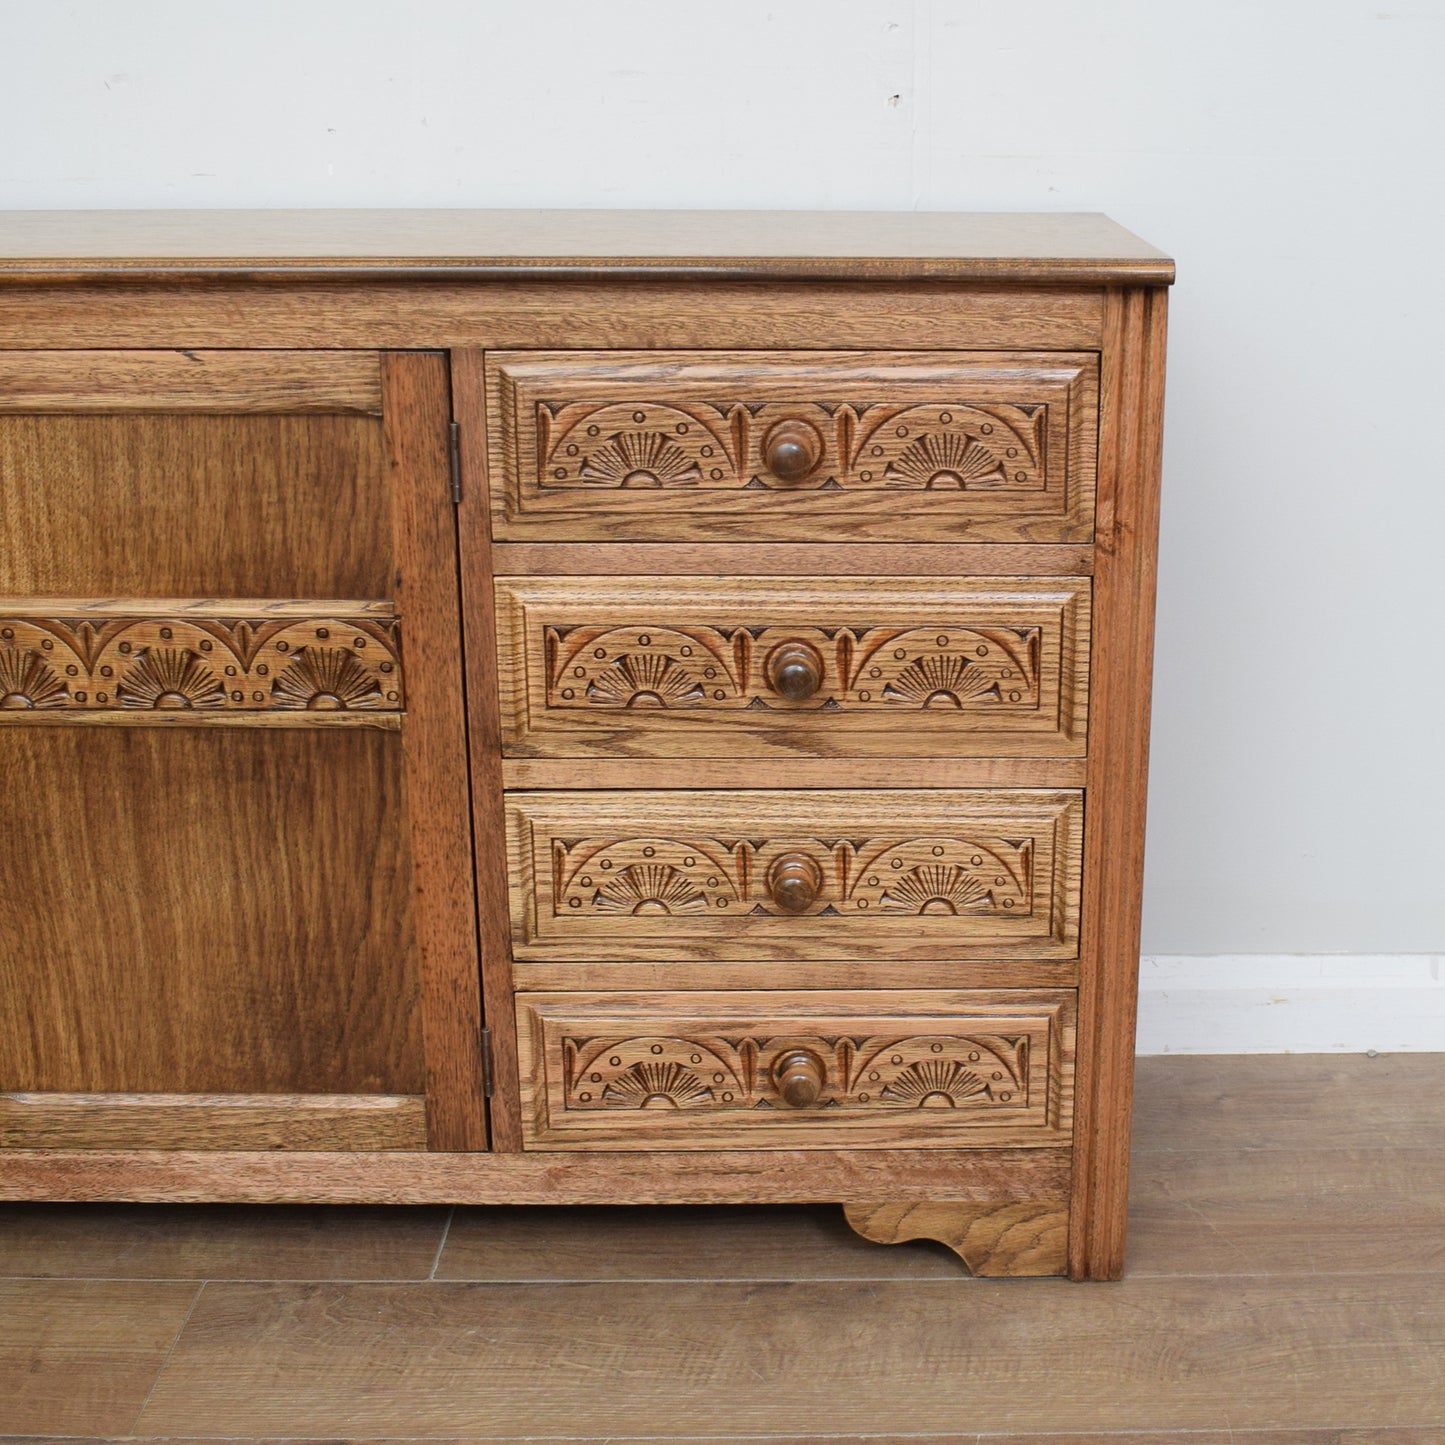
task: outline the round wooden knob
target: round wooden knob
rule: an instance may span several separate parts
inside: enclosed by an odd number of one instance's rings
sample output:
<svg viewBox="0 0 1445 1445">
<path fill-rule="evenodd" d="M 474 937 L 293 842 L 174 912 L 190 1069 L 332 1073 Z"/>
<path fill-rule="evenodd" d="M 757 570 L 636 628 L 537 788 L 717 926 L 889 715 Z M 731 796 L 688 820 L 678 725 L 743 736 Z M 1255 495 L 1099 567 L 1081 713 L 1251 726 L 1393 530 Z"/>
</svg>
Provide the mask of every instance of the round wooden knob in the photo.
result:
<svg viewBox="0 0 1445 1445">
<path fill-rule="evenodd" d="M 783 1101 L 792 1108 L 805 1108 L 815 1106 L 821 1097 L 825 1080 L 825 1068 L 821 1059 L 809 1049 L 795 1049 L 782 1054 L 775 1062 L 772 1069 L 774 1083 Z"/>
<path fill-rule="evenodd" d="M 815 859 L 803 852 L 787 852 L 775 858 L 769 868 L 767 876 L 768 891 L 775 905 L 786 912 L 799 913 L 806 911 L 816 900 L 822 889 L 824 879 L 822 869 Z"/>
<path fill-rule="evenodd" d="M 803 701 L 815 694 L 821 685 L 823 674 L 823 660 L 817 649 L 805 641 L 792 640 L 778 644 L 767 657 L 765 667 L 768 683 L 775 692 L 789 701 Z"/>
<path fill-rule="evenodd" d="M 779 479 L 786 482 L 801 481 L 810 475 L 822 461 L 824 447 L 821 435 L 811 424 L 798 419 L 785 419 L 775 424 L 765 437 L 763 454 L 768 470 Z"/>
</svg>

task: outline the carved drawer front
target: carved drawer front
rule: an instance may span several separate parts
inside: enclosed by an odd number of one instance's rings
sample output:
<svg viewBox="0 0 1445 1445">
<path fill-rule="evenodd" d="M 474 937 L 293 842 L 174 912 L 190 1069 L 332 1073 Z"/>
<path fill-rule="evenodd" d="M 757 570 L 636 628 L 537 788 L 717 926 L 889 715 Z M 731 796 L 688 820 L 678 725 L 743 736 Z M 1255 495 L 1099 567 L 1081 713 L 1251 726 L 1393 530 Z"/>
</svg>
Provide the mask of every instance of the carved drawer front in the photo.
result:
<svg viewBox="0 0 1445 1445">
<path fill-rule="evenodd" d="M 507 805 L 513 953 L 518 960 L 810 960 L 1071 959 L 1077 956 L 1083 794 L 1072 791 L 937 790 L 922 791 L 550 792 L 509 794 Z"/>
<path fill-rule="evenodd" d="M 914 582 L 868 579 L 789 578 L 727 582 L 674 577 L 501 579 L 497 584 L 504 751 L 512 757 L 632 757 L 1081 756 L 1084 751 L 1089 583 L 1086 579 Z"/>
<path fill-rule="evenodd" d="M 1097 423 L 1097 363 L 1084 353 L 610 352 L 502 353 L 487 358 L 494 534 L 498 539 L 1071 541 L 1092 540 Z"/>
<path fill-rule="evenodd" d="M 740 992 L 648 994 L 521 994 L 517 1001 L 524 1145 L 532 1149 L 899 1146 L 988 1147 L 1068 1145 L 1071 1123 L 1074 1026 L 1072 993 L 1061 991 L 928 992 L 905 993 Z"/>
</svg>

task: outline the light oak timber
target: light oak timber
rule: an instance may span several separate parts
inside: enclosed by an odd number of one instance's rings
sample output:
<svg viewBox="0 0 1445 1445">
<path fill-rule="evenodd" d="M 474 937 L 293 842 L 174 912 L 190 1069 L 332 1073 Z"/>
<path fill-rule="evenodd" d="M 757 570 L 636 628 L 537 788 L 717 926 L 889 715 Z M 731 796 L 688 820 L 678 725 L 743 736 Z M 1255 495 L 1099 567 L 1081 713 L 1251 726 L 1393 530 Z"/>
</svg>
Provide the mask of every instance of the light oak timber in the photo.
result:
<svg viewBox="0 0 1445 1445">
<path fill-rule="evenodd" d="M 202 412 L 349 413 L 380 416 L 381 392 L 378 360 L 374 353 L 271 351 L 249 353 L 225 351 L 66 351 L 17 353 L 0 350 L 0 412 L 114 413 L 119 412 Z"/>
<path fill-rule="evenodd" d="M 1082 797 L 1063 791 L 832 790 L 514 793 L 506 797 L 513 959 L 518 960 L 703 960 L 952 959 L 967 958 L 1074 959 L 1077 955 Z M 768 875 L 781 858 L 797 854 L 812 860 L 819 871 L 818 888 L 799 909 L 780 904 Z"/>
<path fill-rule="evenodd" d="M 375 731 L 398 733 L 402 727 L 402 713 L 317 713 L 237 712 L 201 713 L 186 711 L 174 713 L 66 710 L 62 712 L 0 711 L 0 727 L 79 727 L 189 729 L 327 730 L 332 729 Z"/>
<path fill-rule="evenodd" d="M 781 349 L 872 347 L 1084 350 L 1097 348 L 1102 337 L 1103 289 L 1024 289 L 949 283 L 882 284 L 859 281 L 830 284 L 627 281 L 405 282 L 256 284 L 227 278 L 189 285 L 0 286 L 0 347 L 147 347 L 159 336 L 179 347 L 504 348 L 709 348 L 725 335 L 730 346 Z"/>
<path fill-rule="evenodd" d="M 1087 576 L 1093 572 L 1093 545 L 977 543 L 810 543 L 801 549 L 796 543 L 713 543 L 692 541 L 685 544 L 605 542 L 496 542 L 490 552 L 495 577 L 700 575 L 718 577 L 817 575 L 829 577 L 937 577 L 948 578 L 1029 576 L 1042 577 Z"/>
<path fill-rule="evenodd" d="M 0 1093 L 0 1148 L 235 1150 L 262 1149 L 355 1150 L 426 1148 L 425 1100 L 417 1095 L 241 1095 Z"/>
<path fill-rule="evenodd" d="M 1048 1276 L 1062 1273 L 1066 1262 L 1068 1209 L 1054 1202 L 1017 1201 L 1004 1205 L 944 1203 L 846 1205 L 844 1214 L 850 1226 L 861 1235 L 878 1243 L 893 1244 L 920 1239 L 937 1240 L 955 1251 L 976 1277 Z"/>
<path fill-rule="evenodd" d="M 726 758 L 730 760 L 980 755 L 1084 755 L 1088 657 L 1088 581 L 1015 578 L 942 584 L 876 577 L 844 582 L 824 576 L 699 582 L 665 576 L 576 578 L 502 578 L 496 585 L 503 756 L 570 758 Z M 807 695 L 794 699 L 779 692 L 778 660 L 790 646 L 811 670 Z"/>
<path fill-rule="evenodd" d="M 349 269 L 371 275 L 440 269 L 520 275 L 576 270 L 589 275 L 643 271 L 778 275 L 817 279 L 833 274 L 974 279 L 1170 282 L 1174 264 L 1162 253 L 1099 213 L 1006 213 L 534 210 L 394 210 L 26 211 L 0 214 L 0 276 L 133 275 L 153 271 L 190 274 L 230 268 L 254 273 Z"/>
<path fill-rule="evenodd" d="M 856 788 L 925 789 L 982 788 L 1081 789 L 1086 779 L 1086 761 L 1081 758 L 901 758 L 893 759 L 851 758 L 847 764 L 848 782 Z M 500 771 L 507 790 L 610 789 L 722 789 L 737 784 L 738 765 L 721 758 L 627 759 L 593 757 L 585 760 L 504 758 Z M 839 780 L 839 765 L 834 759 L 790 756 L 785 759 L 752 759 L 749 763 L 750 781 L 762 788 L 833 788 Z"/>
<path fill-rule="evenodd" d="M 601 1153 L 303 1152 L 0 1150 L 0 1199 L 171 1203 L 574 1204 L 811 1203 L 841 1198 L 1003 1203 L 1020 1196 L 1066 1200 L 1071 1169 L 1068 1148 L 937 1150 L 897 1149 L 738 1150 L 649 1153 L 644 1168 L 638 1152 Z"/>
<path fill-rule="evenodd" d="M 486 471 L 487 420 L 484 396 L 484 357 L 480 351 L 460 351 L 451 357 L 454 411 L 460 428 L 459 449 L 462 495 L 458 508 L 459 583 L 466 640 L 465 655 L 471 777 L 471 816 L 473 832 L 483 1015 L 490 1035 L 493 1077 L 501 1082 L 490 1101 L 489 1117 L 492 1149 L 512 1153 L 522 1148 L 520 1104 L 513 1082 L 518 1077 L 515 1014 L 512 994 L 507 855 L 499 710 L 496 619 Z"/>
<path fill-rule="evenodd" d="M 494 537 L 517 541 L 906 541 L 1086 542 L 1092 537 L 1097 389 L 1097 359 L 1089 353 L 887 352 L 568 352 L 491 352 L 486 361 Z M 772 461 L 779 429 L 807 439 L 808 464 L 800 475 L 782 475 L 794 463 Z"/>
<path fill-rule="evenodd" d="M 1076 988 L 1080 970 L 1076 960 L 940 958 L 936 960 L 839 957 L 827 960 L 787 959 L 783 961 L 692 960 L 683 962 L 633 959 L 598 961 L 578 953 L 554 961 L 522 960 L 511 963 L 510 986 L 520 991 L 615 991 L 752 989 L 850 989 L 865 983 L 871 990 L 976 988 L 989 989 Z"/>
<path fill-rule="evenodd" d="M 38 415 L 0 413 L 0 533 L 24 543 L 0 548 L 0 595 L 11 597 L 288 597 L 383 599 L 392 596 L 394 564 L 381 422 L 372 416 L 166 413 L 75 415 L 54 412 Z"/>
<path fill-rule="evenodd" d="M 0 728 L 0 772 L 7 794 L 0 816 L 0 866 L 8 899 L 26 902 L 0 908 L 0 1079 L 7 1091 L 80 1093 L 417 1094 L 424 1092 L 419 987 L 412 918 L 412 872 L 399 735 L 352 730 L 140 729 Z"/>
<path fill-rule="evenodd" d="M 1439 1432 L 1434 1426 L 1353 1430 L 1332 1429 L 1223 1431 L 1149 1431 L 1067 1432 L 1064 1445 L 1439 1445 Z M 869 1435 L 747 1435 L 748 1445 L 835 1445 L 866 1441 L 868 1445 L 1061 1445 L 1058 1433 L 979 1434 L 950 1431 L 945 1434 Z M 131 1436 L 87 1439 L 86 1445 L 166 1445 L 209 1445 L 203 1439 L 172 1436 Z M 249 1435 L 246 1445 L 332 1445 L 328 1440 L 299 1441 L 292 1437 L 260 1437 Z M 720 1441 L 740 1437 L 668 1435 L 669 1445 L 719 1445 Z M 568 1437 L 569 1445 L 616 1445 L 616 1436 Z M 428 1437 L 429 1445 L 474 1445 L 476 1435 L 465 1437 Z M 64 1445 L 75 1437 L 27 1437 L 25 1445 Z"/>
<path fill-rule="evenodd" d="M 527 1149 L 773 1147 L 835 1147 L 846 1138 L 866 1146 L 1058 1148 L 1070 1139 L 1074 996 L 1070 992 L 785 992 L 774 989 L 757 993 L 518 994 L 517 1003 L 523 1133 Z"/>
<path fill-rule="evenodd" d="M 1149 290 L 1110 292 L 1103 376 L 1104 398 L 1094 604 L 1094 650 L 1086 855 L 1079 1003 L 1078 1158 L 1070 1220 L 1069 1274 L 1076 1278 L 1117 1279 L 1124 1263 L 1144 842 L 1164 380 L 1165 300 Z"/>
<path fill-rule="evenodd" d="M 15 617 L 81 616 L 97 619 L 124 619 L 162 615 L 198 619 L 233 619 L 239 617 L 268 620 L 344 618 L 392 620 L 396 614 L 394 603 L 388 600 L 256 598 L 0 597 L 0 616 Z"/>
<path fill-rule="evenodd" d="M 483 1062 L 480 1048 L 481 1010 L 470 830 L 464 805 L 468 783 L 455 525 L 451 507 L 448 448 L 449 382 L 446 358 L 439 354 L 387 354 L 382 357 L 382 387 L 393 508 L 397 606 L 407 620 L 407 651 L 415 671 L 402 738 L 414 879 L 413 898 L 421 975 L 420 995 L 425 1055 L 428 1141 L 434 1149 L 484 1149 L 487 1139 Z"/>
</svg>

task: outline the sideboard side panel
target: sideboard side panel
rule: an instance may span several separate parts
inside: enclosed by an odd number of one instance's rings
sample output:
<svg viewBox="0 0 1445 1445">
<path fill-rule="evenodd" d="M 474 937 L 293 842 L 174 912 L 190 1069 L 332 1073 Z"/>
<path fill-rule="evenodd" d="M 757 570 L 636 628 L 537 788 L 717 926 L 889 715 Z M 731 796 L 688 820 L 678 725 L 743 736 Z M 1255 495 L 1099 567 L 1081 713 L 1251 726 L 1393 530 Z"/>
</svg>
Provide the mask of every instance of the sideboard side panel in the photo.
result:
<svg viewBox="0 0 1445 1445">
<path fill-rule="evenodd" d="M 1114 1279 L 1124 1267 L 1147 778 L 1167 294 L 1158 288 L 1109 292 L 1105 341 L 1095 577 L 1094 642 L 1086 816 L 1079 1008 L 1080 1055 L 1076 1089 L 1075 1166 L 1070 1223 L 1069 1272 L 1073 1278 Z"/>
</svg>

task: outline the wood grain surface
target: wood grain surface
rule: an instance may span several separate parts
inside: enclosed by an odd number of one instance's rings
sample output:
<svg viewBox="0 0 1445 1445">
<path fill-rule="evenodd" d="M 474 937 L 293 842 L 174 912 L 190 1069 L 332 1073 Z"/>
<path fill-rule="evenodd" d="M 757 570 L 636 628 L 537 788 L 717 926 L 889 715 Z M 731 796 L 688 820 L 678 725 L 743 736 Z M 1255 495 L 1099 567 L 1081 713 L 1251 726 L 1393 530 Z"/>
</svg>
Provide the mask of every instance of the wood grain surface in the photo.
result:
<svg viewBox="0 0 1445 1445">
<path fill-rule="evenodd" d="M 392 555 L 380 424 L 369 416 L 193 414 L 74 415 L 0 415 L 0 534 L 16 543 L 0 550 L 0 595 L 17 597 L 332 598 L 380 599 L 391 596 Z"/>
<path fill-rule="evenodd" d="M 721 1430 L 729 1434 L 869 1435 L 907 1427 L 920 1432 L 1099 1429 L 1213 1429 L 1224 1410 L 1235 1429 L 1419 1424 L 1439 1418 L 1445 1306 L 1435 1277 L 1393 1278 L 1388 1296 L 1358 1276 L 1296 1280 L 1288 1289 L 1257 1278 L 1141 1280 L 1115 1291 L 1086 1290 L 1062 1281 L 842 1282 L 786 1286 L 613 1284 L 512 1287 L 462 1284 L 400 1285 L 215 1284 L 206 1288 L 138 1423 L 139 1433 L 324 1436 L 659 1436 Z M 626 1431 L 620 1432 L 615 1382 L 625 1391 Z"/>
<path fill-rule="evenodd" d="M 609 577 L 502 578 L 496 585 L 504 756 L 528 758 L 720 758 L 736 764 L 753 759 L 931 756 L 1083 756 L 1087 705 L 1088 582 L 1026 578 L 925 583 L 879 577 L 843 582 L 824 576 L 698 582 L 665 576 Z M 791 700 L 779 692 L 773 670 L 783 648 L 801 646 L 814 663 L 815 679 L 807 696 Z M 786 784 L 786 766 L 772 776 Z"/>
<path fill-rule="evenodd" d="M 425 1057 L 428 1137 L 432 1149 L 484 1149 L 488 1140 L 481 1038 L 481 1007 L 471 835 L 466 803 L 469 787 L 456 542 L 449 460 L 450 387 L 446 358 L 440 354 L 385 354 L 381 361 L 388 471 L 392 496 L 398 608 L 406 618 L 408 656 L 416 674 L 409 689 L 406 724 L 402 734 L 407 818 L 413 862 L 413 903 L 421 979 L 420 1004 Z"/>
<path fill-rule="evenodd" d="M 458 1207 L 453 1214 L 434 1277 L 462 1281 L 556 1282 L 614 1280 L 693 1281 L 723 1279 L 785 1282 L 842 1278 L 890 1279 L 958 1278 L 960 1262 L 949 1248 L 929 1241 L 883 1250 L 851 1229 L 838 1205 L 629 1207 L 631 1206 Z M 51 1253 L 43 1222 L 38 1230 L 45 1258 Z"/>
<path fill-rule="evenodd" d="M 334 1095 L 260 1094 L 0 1093 L 0 1148 L 236 1150 L 276 1149 L 347 1150 L 421 1149 L 426 1147 L 425 1101 L 421 1096 L 349 1094 Z"/>
<path fill-rule="evenodd" d="M 750 760 L 750 777 L 763 785 L 823 789 L 835 787 L 843 765 L 849 785 L 856 788 L 929 789 L 995 788 L 1078 789 L 1087 781 L 1084 758 L 934 757 L 849 758 L 845 766 L 832 757 L 794 756 L 782 761 Z M 506 758 L 501 765 L 501 778 L 507 791 L 557 790 L 585 784 L 594 789 L 632 791 L 663 788 L 717 790 L 737 784 L 738 764 L 725 758 L 589 758 L 581 765 L 577 759 Z M 356 726 L 387 721 L 387 714 L 312 714 Z M 252 720 L 280 715 L 250 714 Z M 169 715 L 148 714 L 151 719 Z"/>
<path fill-rule="evenodd" d="M 172 1206 L 19 1204 L 0 1207 L 0 1278 L 183 1280 L 243 1279 L 356 1280 L 430 1279 L 447 1233 L 452 1211 L 439 1207 L 222 1206 L 218 1205 Z"/>
<path fill-rule="evenodd" d="M 422 1059 L 411 911 L 411 860 L 403 807 L 399 739 L 387 733 L 0 729 L 0 773 L 7 781 L 8 804 L 0 813 L 0 865 L 9 895 L 27 904 L 0 910 L 0 1087 L 7 1091 L 215 1093 L 422 1093 Z"/>
<path fill-rule="evenodd" d="M 374 353 L 270 351 L 257 352 L 148 350 L 99 352 L 0 352 L 0 412 L 115 413 L 119 412 L 214 413 L 349 413 L 380 416 L 381 396 L 378 360 Z"/>
<path fill-rule="evenodd" d="M 464 629 L 471 810 L 483 1015 L 490 1036 L 493 1078 L 500 1082 L 488 1104 L 491 1147 L 503 1153 L 521 1150 L 520 1103 L 513 1082 L 518 1076 L 512 989 L 508 884 L 498 682 L 498 645 L 486 470 L 487 441 L 483 352 L 465 349 L 451 356 L 453 407 L 459 430 L 458 451 L 461 497 L 457 507 L 460 591 Z"/>
<path fill-rule="evenodd" d="M 0 348 L 146 348 L 163 336 L 169 346 L 191 348 L 502 348 L 675 349 L 715 347 L 723 336 L 730 348 L 1097 349 L 1101 341 L 1104 291 L 1100 287 L 1047 285 L 1035 287 L 939 282 L 708 282 L 644 279 L 450 282 L 434 277 L 425 281 L 297 282 L 272 287 L 222 277 L 198 286 L 148 285 L 129 277 L 125 286 L 0 284 Z"/>
<path fill-rule="evenodd" d="M 868 1434 L 868 1445 L 1060 1445 L 1061 1439 L 1067 1445 L 1440 1445 L 1440 1429 L 1429 1426 L 1373 1429 L 1225 1430 L 1068 1432 L 1065 1437 L 1053 1431 L 1042 1434 L 951 1432 L 944 1434 Z M 128 1435 L 124 1437 L 87 1437 L 86 1445 L 160 1445 L 204 1445 L 199 1437 Z M 790 1434 L 782 1435 L 748 1435 L 749 1445 L 834 1445 L 838 1441 L 864 1438 L 855 1436 Z M 249 1436 L 246 1445 L 333 1445 L 333 1441 Z M 726 1436 L 668 1435 L 669 1445 L 715 1445 Z M 568 1437 L 569 1445 L 616 1445 L 625 1437 L 612 1436 Z M 74 1437 L 27 1437 L 24 1445 L 73 1445 Z M 458 1445 L 478 1437 L 431 1437 L 428 1445 Z"/>
<path fill-rule="evenodd" d="M 1070 1272 L 1076 1278 L 1114 1279 L 1123 1270 L 1145 834 L 1167 299 L 1163 292 L 1133 290 L 1109 293 L 1103 369 L 1103 424 L 1100 436 L 1098 536 L 1096 555 L 1088 808 L 1080 982 L 1079 1147 L 1071 1219 Z"/>
<path fill-rule="evenodd" d="M 135 1421 L 199 1294 L 196 1283 L 144 1281 L 33 1281 L 0 1279 L 0 1428 L 7 1436 L 49 1432 L 71 1436 L 125 1434 Z"/>
<path fill-rule="evenodd" d="M 490 549 L 494 574 L 499 577 L 678 574 L 728 578 L 817 574 L 830 577 L 941 577 L 951 579 L 1022 576 L 1054 577 L 1091 575 L 1094 561 L 1092 545 L 976 543 L 811 543 L 803 549 L 792 543 L 736 543 L 694 542 L 682 548 L 665 543 L 498 543 Z"/>
<path fill-rule="evenodd" d="M 921 1239 L 936 1240 L 955 1252 L 977 1277 L 1036 1277 L 1062 1274 L 1067 1259 L 1068 1211 L 1065 1201 L 1021 1199 L 1004 1204 L 921 1203 L 905 1204 L 848 1204 L 844 1211 L 848 1224 L 862 1236 L 875 1242 L 892 1245 Z"/>
<path fill-rule="evenodd" d="M 649 1154 L 643 1170 L 636 1153 L 355 1153 L 0 1150 L 0 1201 L 34 1199 L 196 1203 L 214 1199 L 259 1203 L 413 1203 L 533 1204 L 811 1202 L 835 1198 L 1001 1202 L 1018 1194 L 1061 1196 L 1070 1175 L 1067 1149 L 742 1149 Z"/>
<path fill-rule="evenodd" d="M 1307 1149 L 1438 1148 L 1445 1139 L 1445 1098 L 1439 1054 L 1338 1055 L 1322 1054 L 1288 1058 L 1263 1055 L 1139 1058 L 1134 1106 L 1138 1153 L 1215 1150 L 1233 1153 Z M 1188 1119 L 1188 1131 L 1178 1128 L 1179 1119 Z"/>
<path fill-rule="evenodd" d="M 769 274 L 811 278 L 844 275 L 978 279 L 1170 282 L 1174 267 L 1164 254 L 1099 213 L 998 213 L 544 210 L 305 210 L 12 211 L 0 214 L 0 275 L 134 275 L 139 272 L 299 272 L 349 269 L 381 276 L 399 271 L 534 272 L 698 272 L 707 275 Z"/>
</svg>

